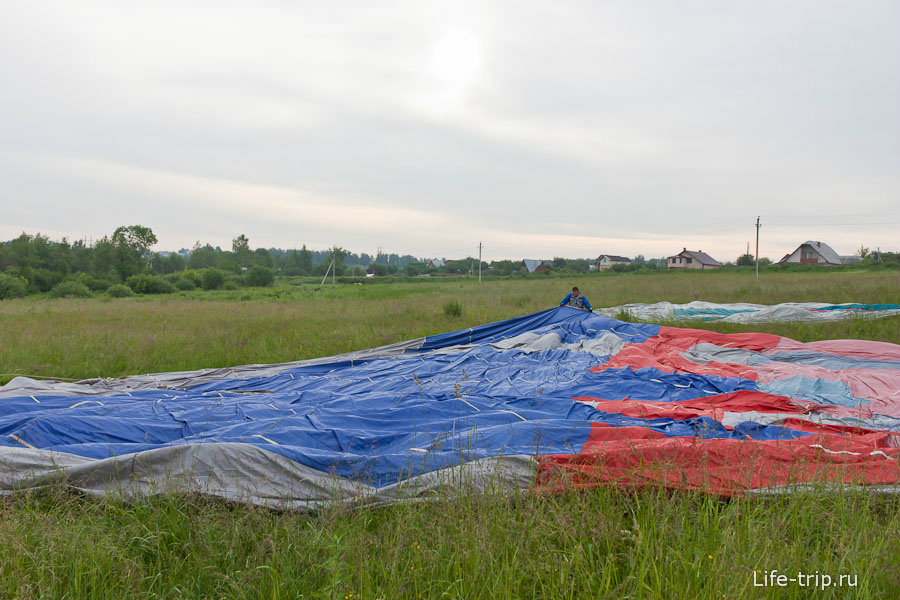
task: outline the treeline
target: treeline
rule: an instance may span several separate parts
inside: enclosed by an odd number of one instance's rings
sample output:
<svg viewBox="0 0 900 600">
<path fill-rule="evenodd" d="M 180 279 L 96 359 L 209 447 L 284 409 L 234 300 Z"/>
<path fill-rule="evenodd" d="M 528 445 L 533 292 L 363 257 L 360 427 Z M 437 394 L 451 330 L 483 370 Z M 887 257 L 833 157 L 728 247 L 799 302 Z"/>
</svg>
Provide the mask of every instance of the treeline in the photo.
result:
<svg viewBox="0 0 900 600">
<path fill-rule="evenodd" d="M 127 295 L 131 293 L 163 293 L 200 288 L 215 289 L 271 285 L 277 276 L 324 276 L 333 272 L 337 276 L 363 277 L 367 275 L 383 276 L 474 275 L 479 272 L 479 260 L 470 257 L 449 261 L 427 261 L 410 255 L 354 253 L 337 246 L 324 250 L 312 250 L 303 245 L 300 249 L 251 248 L 249 239 L 243 234 L 233 238 L 230 250 L 198 242 L 192 248 L 173 252 L 152 251 L 158 239 L 149 226 L 123 226 L 92 244 L 86 244 L 84 240 L 50 240 L 47 236 L 23 233 L 15 239 L 0 243 L 0 298 L 47 292 L 62 296 L 86 296 L 96 292 L 107 292 L 111 295 Z M 480 262 L 481 273 L 486 276 L 506 276 L 526 273 L 520 261 L 504 260 L 490 263 Z M 587 273 L 592 260 L 557 258 L 545 263 L 556 273 Z M 631 269 L 657 267 L 656 260 L 648 262 L 637 256 Z"/>
<path fill-rule="evenodd" d="M 111 234 L 89 245 L 83 240 L 70 242 L 65 238 L 56 242 L 43 235 L 22 233 L 19 237 L 0 243 L 0 298 L 45 292 L 68 296 L 89 295 L 93 292 L 106 291 L 113 295 L 127 295 L 131 293 L 161 293 L 199 288 L 213 289 L 272 285 L 276 275 L 295 276 L 313 275 L 322 276 L 333 267 L 337 275 L 364 276 L 367 272 L 394 273 L 411 264 L 422 264 L 420 260 L 410 255 L 353 253 L 336 246 L 327 250 L 291 249 L 261 248 L 251 249 L 249 239 L 243 234 L 234 239 L 230 251 L 197 242 L 193 249 L 176 252 L 155 252 L 151 250 L 158 240 L 149 227 L 134 225 L 119 227 Z"/>
<path fill-rule="evenodd" d="M 159 259 L 161 263 L 158 268 L 151 265 L 158 272 L 163 273 L 179 270 L 179 264 L 183 268 L 196 270 L 213 267 L 229 272 L 236 273 L 252 265 L 258 265 L 273 269 L 286 276 L 324 275 L 332 262 L 332 258 L 336 258 L 338 275 L 364 275 L 368 267 L 374 264 L 395 267 L 395 272 L 410 263 L 421 262 L 418 258 L 408 255 L 388 254 L 384 253 L 373 256 L 366 253 L 357 254 L 346 250 L 338 246 L 325 250 L 308 250 L 304 244 L 300 249 L 257 248 L 251 252 L 249 245 L 249 240 L 242 235 L 232 241 L 232 251 L 197 243 L 191 251 L 183 250 Z"/>
<path fill-rule="evenodd" d="M 149 227 L 134 225 L 120 227 L 94 244 L 64 239 L 52 242 L 47 236 L 23 234 L 12 240 L 0 243 L 0 299 L 47 292 L 57 296 L 89 296 L 101 291 L 113 296 L 162 293 L 201 288 L 209 290 L 273 285 L 276 276 L 323 276 L 330 274 L 353 277 L 398 275 L 411 277 L 428 276 L 477 275 L 480 262 L 472 257 L 446 261 L 427 261 L 410 255 L 353 253 L 338 246 L 326 250 L 261 248 L 251 249 L 249 239 L 243 234 L 233 239 L 230 251 L 197 242 L 191 250 L 183 249 L 177 252 L 153 252 L 158 239 Z M 539 276 L 554 273 L 583 274 L 593 270 L 593 259 L 556 257 L 543 263 L 548 269 L 531 275 Z M 480 264 L 480 272 L 485 276 L 528 275 L 521 261 L 503 260 Z M 666 258 L 647 259 L 638 254 L 629 264 L 615 264 L 610 270 L 614 272 L 650 272 L 666 268 Z M 900 266 L 898 253 L 870 253 L 862 251 L 863 261 L 854 267 L 888 268 Z M 754 258 L 749 254 L 738 257 L 737 266 L 754 265 Z M 760 259 L 761 266 L 769 266 L 769 259 Z"/>
</svg>

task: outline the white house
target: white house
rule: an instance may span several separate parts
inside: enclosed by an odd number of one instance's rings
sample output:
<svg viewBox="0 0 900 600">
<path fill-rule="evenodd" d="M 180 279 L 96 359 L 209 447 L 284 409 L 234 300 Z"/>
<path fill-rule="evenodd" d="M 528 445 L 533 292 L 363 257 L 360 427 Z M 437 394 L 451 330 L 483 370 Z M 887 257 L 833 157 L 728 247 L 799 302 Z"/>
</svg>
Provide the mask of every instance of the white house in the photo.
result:
<svg viewBox="0 0 900 600">
<path fill-rule="evenodd" d="M 719 262 L 700 250 L 696 251 L 689 251 L 685 248 L 678 254 L 667 258 L 667 269 L 704 269 L 717 268 L 723 266 Z"/>
<path fill-rule="evenodd" d="M 601 255 L 595 260 L 596 269 L 599 271 L 603 271 L 608 270 L 615 265 L 620 264 L 626 265 L 631 264 L 631 259 L 626 257 L 611 255 Z"/>
<path fill-rule="evenodd" d="M 809 240 L 799 245 L 793 252 L 784 255 L 784 258 L 778 261 L 778 265 L 842 265 L 851 264 L 860 260 L 855 256 L 841 256 L 830 246 L 824 242 L 820 242 L 815 240 Z"/>
</svg>

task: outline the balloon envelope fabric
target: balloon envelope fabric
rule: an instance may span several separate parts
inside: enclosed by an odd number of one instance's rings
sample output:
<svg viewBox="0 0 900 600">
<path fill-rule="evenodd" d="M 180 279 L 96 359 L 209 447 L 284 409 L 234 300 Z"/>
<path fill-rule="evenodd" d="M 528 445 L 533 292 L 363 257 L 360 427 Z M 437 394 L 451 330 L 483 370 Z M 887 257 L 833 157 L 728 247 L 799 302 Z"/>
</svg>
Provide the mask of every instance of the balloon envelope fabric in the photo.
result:
<svg viewBox="0 0 900 600">
<path fill-rule="evenodd" d="M 700 301 L 695 301 L 685 304 L 674 304 L 667 302 L 660 302 L 652 304 L 635 303 L 605 308 L 594 309 L 597 314 L 614 317 L 624 312 L 635 319 L 652 322 L 669 321 L 719 321 L 739 323 L 760 323 L 798 321 L 821 322 L 863 317 L 876 318 L 900 315 L 900 305 L 892 304 L 874 304 L 852 303 L 835 304 L 810 302 L 767 305 L 744 303 L 723 304 Z"/>
<path fill-rule="evenodd" d="M 629 323 L 565 306 L 496 323 L 349 354 L 308 361 L 61 383 L 17 378 L 0 389 L 0 490 L 13 491 L 61 482 L 93 494 L 113 492 L 136 496 L 168 492 L 194 492 L 280 507 L 311 508 L 332 500 L 389 502 L 427 496 L 466 486 L 480 490 L 543 489 L 600 485 L 674 487 L 725 495 L 780 492 L 814 484 L 867 486 L 892 491 L 900 481 L 900 346 L 880 342 L 843 340 L 803 343 L 770 334 L 734 334 Z"/>
</svg>

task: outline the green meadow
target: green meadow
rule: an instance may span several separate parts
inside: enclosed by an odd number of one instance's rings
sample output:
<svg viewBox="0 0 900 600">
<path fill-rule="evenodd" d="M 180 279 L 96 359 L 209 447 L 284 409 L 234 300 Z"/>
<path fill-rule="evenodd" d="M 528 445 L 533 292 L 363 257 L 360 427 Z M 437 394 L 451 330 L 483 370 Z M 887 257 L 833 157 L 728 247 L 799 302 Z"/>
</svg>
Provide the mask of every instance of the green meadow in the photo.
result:
<svg viewBox="0 0 900 600">
<path fill-rule="evenodd" d="M 86 497 L 65 488 L 0 496 L 0 598 L 662 598 L 900 598 L 900 499 L 871 493 L 816 490 L 783 498 L 720 498 L 661 490 L 628 492 L 612 488 L 557 494 L 476 494 L 465 491 L 429 502 L 360 509 L 333 505 L 313 514 L 281 512 L 188 495 L 162 496 L 139 501 Z M 758 282 L 749 269 L 707 273 L 606 274 L 568 277 L 490 278 L 431 278 L 324 285 L 308 280 L 279 280 L 274 287 L 227 291 L 196 291 L 125 298 L 52 299 L 33 297 L 0 302 L 0 384 L 17 375 L 75 379 L 306 359 L 357 350 L 500 320 L 555 306 L 572 285 L 578 285 L 595 307 L 662 300 L 773 303 L 795 301 L 900 303 L 900 271 L 764 273 Z M 787 323 L 748 326 L 707 323 L 689 325 L 725 332 L 764 331 L 804 341 L 851 338 L 900 343 L 900 317 L 815 324 Z M 809 585 L 759 585 L 773 569 L 790 576 L 819 574 Z"/>
</svg>

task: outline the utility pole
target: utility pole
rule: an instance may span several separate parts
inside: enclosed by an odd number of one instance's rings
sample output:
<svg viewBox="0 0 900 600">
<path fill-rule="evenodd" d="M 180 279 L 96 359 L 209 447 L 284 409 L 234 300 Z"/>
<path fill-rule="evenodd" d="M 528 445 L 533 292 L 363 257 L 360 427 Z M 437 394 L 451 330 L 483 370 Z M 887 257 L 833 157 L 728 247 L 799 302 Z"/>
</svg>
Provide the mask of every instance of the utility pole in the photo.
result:
<svg viewBox="0 0 900 600">
<path fill-rule="evenodd" d="M 481 274 L 482 266 L 481 268 L 482 258 L 482 242 L 479 242 L 479 252 L 478 267 L 478 271 L 479 283 L 481 283 Z"/>
<path fill-rule="evenodd" d="M 758 249 L 759 245 L 759 234 L 760 222 L 760 218 L 758 215 L 756 225 L 756 253 L 755 257 L 756 275 L 756 279 L 759 280 L 759 253 Z"/>
</svg>

